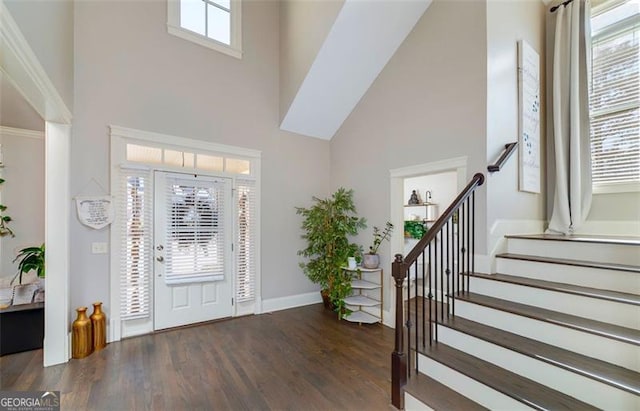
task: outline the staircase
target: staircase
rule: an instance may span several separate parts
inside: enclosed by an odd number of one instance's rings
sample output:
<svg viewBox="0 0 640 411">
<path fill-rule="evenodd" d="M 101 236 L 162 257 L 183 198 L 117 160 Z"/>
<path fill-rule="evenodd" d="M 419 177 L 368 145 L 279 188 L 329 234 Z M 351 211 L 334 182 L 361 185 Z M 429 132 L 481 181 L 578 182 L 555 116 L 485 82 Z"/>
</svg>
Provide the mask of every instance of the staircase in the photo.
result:
<svg viewBox="0 0 640 411">
<path fill-rule="evenodd" d="M 432 325 L 436 340 L 416 338 L 421 332 L 419 325 L 411 324 L 407 331 L 411 349 L 407 357 L 409 376 L 404 389 L 404 409 L 442 410 L 503 409 L 640 410 L 640 238 L 582 236 L 514 235 L 507 237 L 507 253 L 497 255 L 497 274 L 470 274 L 467 288 L 444 302 L 455 305 L 455 315 L 447 315 L 453 308 L 446 306 Z M 412 304 L 424 298 L 417 293 L 408 302 L 408 312 Z M 435 300 L 442 300 L 434 290 Z"/>
</svg>

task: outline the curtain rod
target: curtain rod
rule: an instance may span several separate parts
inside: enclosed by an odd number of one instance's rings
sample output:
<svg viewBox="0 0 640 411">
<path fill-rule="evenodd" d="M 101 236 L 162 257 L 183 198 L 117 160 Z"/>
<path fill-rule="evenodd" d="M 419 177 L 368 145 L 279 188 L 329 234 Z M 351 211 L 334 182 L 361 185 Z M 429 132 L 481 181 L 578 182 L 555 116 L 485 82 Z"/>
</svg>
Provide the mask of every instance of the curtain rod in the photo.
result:
<svg viewBox="0 0 640 411">
<path fill-rule="evenodd" d="M 572 2 L 574 0 L 567 0 L 562 3 L 551 8 L 550 11 L 552 13 L 556 11 L 556 10 L 562 6 L 565 6 Z"/>
</svg>

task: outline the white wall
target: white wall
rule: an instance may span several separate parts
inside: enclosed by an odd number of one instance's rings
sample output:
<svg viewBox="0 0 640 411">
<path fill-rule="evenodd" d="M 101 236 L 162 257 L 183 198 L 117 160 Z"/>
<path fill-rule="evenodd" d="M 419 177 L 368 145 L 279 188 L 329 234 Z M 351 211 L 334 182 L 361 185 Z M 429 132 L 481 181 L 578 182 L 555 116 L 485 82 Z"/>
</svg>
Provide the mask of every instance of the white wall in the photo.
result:
<svg viewBox="0 0 640 411">
<path fill-rule="evenodd" d="M 467 155 L 468 178 L 486 167 L 486 35 L 485 4 L 481 2 L 463 2 L 442 0 L 433 2 L 346 121 L 331 142 L 331 182 L 333 187 L 343 186 L 355 189 L 354 198 L 360 215 L 367 218 L 370 227 L 357 238 L 366 248 L 371 241 L 372 225 L 382 226 L 390 217 L 390 181 L 389 170 Z M 382 266 L 385 270 L 387 291 L 389 286 L 391 255 L 403 249 L 392 250 L 386 242 L 380 249 Z M 478 238 L 484 242 L 484 190 L 480 190 L 476 199 L 478 210 Z"/>
<path fill-rule="evenodd" d="M 6 5 L 11 15 L 15 20 L 34 53 L 69 109 L 73 110 L 73 80 L 74 76 L 73 55 L 73 29 L 74 25 L 73 0 L 2 0 Z"/>
<path fill-rule="evenodd" d="M 431 198 L 430 202 L 438 205 L 438 215 L 447 208 L 456 197 L 458 193 L 457 180 L 457 173 L 454 171 L 409 178 L 404 179 L 404 194 L 403 198 L 399 200 L 403 205 L 407 205 L 413 189 L 416 190 L 422 202 L 427 202 L 426 190 L 431 191 Z M 404 220 L 412 220 L 411 215 L 418 215 L 421 219 L 426 218 L 426 207 L 404 207 Z"/>
<path fill-rule="evenodd" d="M 544 93 L 545 79 L 544 18 L 547 8 L 541 0 L 487 0 L 487 161 L 489 165 L 498 159 L 505 144 L 518 141 L 518 66 L 517 41 L 526 40 L 540 56 L 541 94 L 540 98 L 541 104 L 540 148 L 541 154 L 541 194 L 535 194 L 518 191 L 518 153 L 514 153 L 500 172 L 488 174 L 486 188 L 488 197 L 487 216 L 487 226 L 490 230 L 499 221 L 537 220 L 541 225 L 545 217 L 545 194 L 546 188 L 545 157 L 545 97 Z M 500 236 L 493 239 L 489 233 L 489 252 L 496 245 L 492 243 Z"/>
<path fill-rule="evenodd" d="M 281 0 L 280 6 L 280 117 L 283 118 L 291 104 L 326 38 L 339 12 L 344 4 L 344 0 Z"/>
<path fill-rule="evenodd" d="M 44 191 L 45 167 L 44 154 L 44 136 L 36 137 L 27 137 L 23 135 L 17 135 L 0 128 L 0 142 L 2 146 L 4 167 L 0 172 L 1 177 L 7 181 L 0 187 L 2 200 L 0 202 L 8 207 L 5 213 L 14 220 L 8 225 L 15 232 L 15 237 L 5 236 L 0 239 L 1 252 L 0 273 L 0 282 L 4 282 L 14 276 L 17 272 L 17 263 L 12 262 L 19 250 L 25 247 L 38 246 L 44 243 Z M 32 133 L 34 136 L 39 133 Z"/>
<path fill-rule="evenodd" d="M 303 247 L 294 207 L 309 204 L 312 195 L 324 196 L 329 193 L 329 142 L 279 132 L 279 63 L 278 32 L 279 8 L 277 2 L 248 1 L 243 4 L 243 58 L 239 60 L 169 35 L 166 30 L 166 2 L 104 1 L 79 1 L 75 6 L 75 105 L 72 147 L 72 170 L 71 193 L 76 196 L 92 177 L 108 188 L 109 154 L 108 124 L 116 125 L 238 146 L 262 151 L 262 296 L 267 299 L 309 292 L 317 289 L 302 273 L 298 266 L 297 250 Z M 72 308 L 96 300 L 109 301 L 108 282 L 109 277 L 108 256 L 90 254 L 91 242 L 108 242 L 108 230 L 94 231 L 80 225 L 72 215 L 71 298 Z"/>
</svg>

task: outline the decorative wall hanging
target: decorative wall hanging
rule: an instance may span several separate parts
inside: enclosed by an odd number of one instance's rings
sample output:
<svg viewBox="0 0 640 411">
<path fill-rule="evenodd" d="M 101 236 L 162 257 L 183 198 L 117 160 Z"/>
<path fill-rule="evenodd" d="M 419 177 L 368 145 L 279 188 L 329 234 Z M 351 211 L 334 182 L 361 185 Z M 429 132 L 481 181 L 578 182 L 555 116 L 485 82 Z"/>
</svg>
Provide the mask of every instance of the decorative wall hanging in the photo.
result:
<svg viewBox="0 0 640 411">
<path fill-rule="evenodd" d="M 526 41 L 522 40 L 518 42 L 518 74 L 519 96 L 519 190 L 540 194 L 540 78 L 539 55 Z"/>
<path fill-rule="evenodd" d="M 115 215 L 111 196 L 86 196 L 81 197 L 76 197 L 76 205 L 78 217 L 81 223 L 94 229 L 101 229 L 112 223 Z"/>
</svg>

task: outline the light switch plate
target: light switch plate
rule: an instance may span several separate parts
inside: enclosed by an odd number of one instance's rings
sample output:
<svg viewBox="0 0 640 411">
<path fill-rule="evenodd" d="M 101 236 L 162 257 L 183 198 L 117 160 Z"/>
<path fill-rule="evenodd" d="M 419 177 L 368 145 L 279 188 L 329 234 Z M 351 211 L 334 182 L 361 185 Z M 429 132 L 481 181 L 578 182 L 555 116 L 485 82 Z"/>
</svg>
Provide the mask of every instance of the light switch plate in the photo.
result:
<svg viewBox="0 0 640 411">
<path fill-rule="evenodd" d="M 95 254 L 106 254 L 108 251 L 108 244 L 105 242 L 96 242 L 92 243 L 92 253 Z"/>
</svg>

